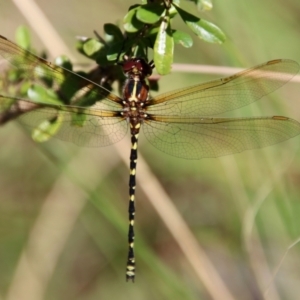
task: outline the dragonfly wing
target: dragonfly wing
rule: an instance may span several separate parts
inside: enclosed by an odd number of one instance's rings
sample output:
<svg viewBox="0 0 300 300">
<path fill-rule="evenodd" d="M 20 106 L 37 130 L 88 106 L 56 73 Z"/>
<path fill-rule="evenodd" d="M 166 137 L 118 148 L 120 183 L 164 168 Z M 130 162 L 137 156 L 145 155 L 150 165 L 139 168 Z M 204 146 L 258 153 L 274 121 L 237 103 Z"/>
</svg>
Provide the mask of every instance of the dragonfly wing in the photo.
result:
<svg viewBox="0 0 300 300">
<path fill-rule="evenodd" d="M 65 105 L 59 105 L 37 104 L 30 101 L 10 97 L 0 96 L 0 124 L 3 124 L 11 119 L 17 118 L 27 127 L 32 130 L 33 134 L 43 135 L 47 139 L 51 137 L 55 137 L 63 140 L 72 142 L 80 146 L 87 146 L 91 147 L 106 146 L 117 142 L 124 137 L 128 129 L 128 124 L 126 120 L 120 116 L 120 113 L 116 111 L 104 110 L 99 109 L 95 106 L 88 108 Z"/>
<path fill-rule="evenodd" d="M 291 60 L 274 60 L 238 73 L 232 76 L 201 84 L 185 88 L 180 89 L 164 94 L 158 96 L 149 101 L 146 112 L 157 115 L 168 115 L 205 116 L 218 114 L 245 106 L 257 100 L 281 87 L 297 74 L 299 70 L 299 64 Z"/>
<path fill-rule="evenodd" d="M 274 117 L 251 118 L 203 118 L 187 119 L 178 117 L 158 117 L 144 122 L 143 127 L 146 138 L 158 149 L 168 154 L 178 157 L 189 159 L 198 159 L 212 157 L 217 157 L 240 152 L 251 149 L 260 148 L 281 142 L 300 134 L 300 123 L 292 119 L 275 115 Z"/>
<path fill-rule="evenodd" d="M 97 99 L 94 101 L 99 101 L 112 110 L 118 110 L 121 106 L 121 99 L 103 87 L 73 72 L 55 65 L 23 49 L 0 35 L 0 54 L 5 60 L 9 62 L 12 67 L 22 73 L 22 77 L 35 84 L 50 87 L 46 85 L 46 79 L 51 79 L 51 88 L 55 90 L 62 101 L 62 103 L 76 105 L 76 103 L 80 103 L 81 98 L 88 95 L 89 99 Z M 21 96 L 17 94 L 13 96 Z"/>
</svg>

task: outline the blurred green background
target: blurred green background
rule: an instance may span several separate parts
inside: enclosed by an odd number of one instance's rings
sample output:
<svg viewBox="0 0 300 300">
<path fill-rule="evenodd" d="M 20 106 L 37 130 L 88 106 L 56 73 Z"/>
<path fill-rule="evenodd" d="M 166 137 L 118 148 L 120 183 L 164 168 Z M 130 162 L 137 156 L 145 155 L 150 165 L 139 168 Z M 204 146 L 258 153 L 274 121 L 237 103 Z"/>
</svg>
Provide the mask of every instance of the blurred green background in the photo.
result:
<svg viewBox="0 0 300 300">
<path fill-rule="evenodd" d="M 147 188 L 150 183 L 142 179 L 144 174 L 138 167 L 136 230 L 137 279 L 134 284 L 125 282 L 125 267 L 127 251 L 127 223 L 128 164 L 122 162 L 114 147 L 94 149 L 79 148 L 71 144 L 55 140 L 42 145 L 35 144 L 24 129 L 16 122 L 11 122 L 0 130 L 0 299 L 18 300 L 59 299 L 237 299 L 300 299 L 300 245 L 295 243 L 300 236 L 300 137 L 271 147 L 220 158 L 191 161 L 173 158 L 157 150 L 141 137 L 140 152 L 190 229 L 197 244 L 206 255 L 199 251 L 197 259 L 211 262 L 224 287 L 232 296 L 222 294 L 218 284 L 209 286 L 205 279 L 215 281 L 205 263 L 201 266 L 202 275 L 198 275 L 165 224 L 165 220 L 159 216 L 151 204 L 151 193 L 143 192 L 142 185 Z M 250 67 L 275 58 L 288 58 L 300 62 L 300 1 L 265 0 L 241 1 L 213 1 L 213 11 L 197 14 L 218 25 L 228 36 L 224 45 L 207 44 L 194 38 L 194 48 L 187 49 L 177 46 L 175 53 L 175 63 L 239 67 Z M 129 6 L 137 2 L 116 0 L 106 1 L 57 1 L 38 0 L 37 4 L 76 58 L 78 63 L 87 62 L 75 49 L 76 35 L 93 36 L 92 30 L 102 33 L 103 23 L 120 23 Z M 245 108 L 232 112 L 230 116 L 256 116 L 285 115 L 300 121 L 299 82 L 290 82 L 275 93 Z M 0 0 L 0 34 L 13 41 L 17 26 L 28 25 L 32 33 L 32 45 L 39 50 L 47 50 L 36 33 L 37 28 L 42 29 L 37 19 L 32 15 L 33 27 L 21 13 L 18 6 L 11 1 Z M 174 73 L 160 79 L 160 92 L 220 77 L 203 73 Z M 195 14 L 195 6 L 182 0 L 182 6 Z M 116 144 L 129 157 L 129 147 Z M 166 220 L 171 216 L 166 209 L 163 213 Z M 178 18 L 177 28 L 183 27 Z M 184 241 L 189 237 L 179 236 Z"/>
</svg>

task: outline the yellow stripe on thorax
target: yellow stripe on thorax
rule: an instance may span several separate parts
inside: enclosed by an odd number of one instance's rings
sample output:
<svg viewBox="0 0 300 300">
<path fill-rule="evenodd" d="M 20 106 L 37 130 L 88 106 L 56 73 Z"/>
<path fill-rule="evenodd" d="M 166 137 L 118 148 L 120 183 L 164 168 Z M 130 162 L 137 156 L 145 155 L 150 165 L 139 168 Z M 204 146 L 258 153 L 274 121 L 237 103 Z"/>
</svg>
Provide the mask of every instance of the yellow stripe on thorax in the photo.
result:
<svg viewBox="0 0 300 300">
<path fill-rule="evenodd" d="M 134 80 L 134 84 L 132 92 L 129 98 L 127 99 L 130 101 L 137 101 L 136 93 L 137 91 L 137 87 L 138 81 L 136 80 Z"/>
</svg>

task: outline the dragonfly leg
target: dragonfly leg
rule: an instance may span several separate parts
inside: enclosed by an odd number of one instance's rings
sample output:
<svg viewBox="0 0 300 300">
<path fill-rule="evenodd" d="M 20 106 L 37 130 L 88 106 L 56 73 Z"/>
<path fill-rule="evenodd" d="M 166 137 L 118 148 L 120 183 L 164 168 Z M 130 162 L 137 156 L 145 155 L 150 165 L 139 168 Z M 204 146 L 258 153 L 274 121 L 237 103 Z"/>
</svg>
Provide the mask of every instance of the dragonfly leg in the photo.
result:
<svg viewBox="0 0 300 300">
<path fill-rule="evenodd" d="M 134 231 L 135 206 L 135 199 L 136 177 L 137 153 L 138 133 L 136 133 L 131 135 L 131 144 L 130 163 L 130 167 L 129 190 L 129 206 L 128 210 L 129 216 L 128 244 L 129 244 L 127 264 L 126 271 L 126 281 L 130 280 L 134 283 L 135 275 L 135 265 L 134 244 L 134 240 L 135 236 Z"/>
</svg>

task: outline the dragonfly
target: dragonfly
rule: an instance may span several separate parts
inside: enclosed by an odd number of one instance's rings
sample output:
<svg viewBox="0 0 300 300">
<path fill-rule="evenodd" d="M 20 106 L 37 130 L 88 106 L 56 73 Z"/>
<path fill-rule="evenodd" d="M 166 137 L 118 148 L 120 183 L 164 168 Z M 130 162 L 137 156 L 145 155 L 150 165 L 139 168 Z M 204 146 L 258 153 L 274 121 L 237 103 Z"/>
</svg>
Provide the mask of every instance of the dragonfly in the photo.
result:
<svg viewBox="0 0 300 300">
<path fill-rule="evenodd" d="M 12 68 L 23 74 L 24 78 L 35 86 L 46 87 L 45 73 L 52 84 L 52 88 L 62 103 L 49 103 L 34 97 L 28 92 L 26 96 L 10 95 L 0 95 L 0 125 L 17 118 L 21 123 L 44 137 L 53 137 L 72 142 L 78 145 L 94 147 L 111 145 L 121 140 L 129 130 L 131 138 L 129 187 L 129 207 L 128 252 L 126 271 L 126 280 L 134 282 L 135 276 L 135 258 L 134 249 L 135 235 L 134 230 L 135 208 L 136 171 L 138 155 L 138 139 L 141 127 L 148 141 L 158 149 L 170 155 L 180 158 L 198 160 L 204 158 L 212 158 L 241 152 L 246 150 L 265 147 L 284 141 L 296 136 L 300 133 L 300 122 L 284 116 L 225 118 L 218 115 L 250 104 L 278 89 L 292 79 L 300 70 L 297 62 L 287 59 L 272 60 L 228 77 L 175 90 L 154 97 L 150 96 L 147 79 L 152 73 L 154 64 L 138 57 L 126 57 L 120 64 L 126 77 L 121 97 L 117 96 L 102 86 L 69 70 L 57 66 L 23 49 L 0 35 L 0 55 L 9 63 Z M 94 104 L 87 106 L 83 100 L 93 100 Z"/>
</svg>

